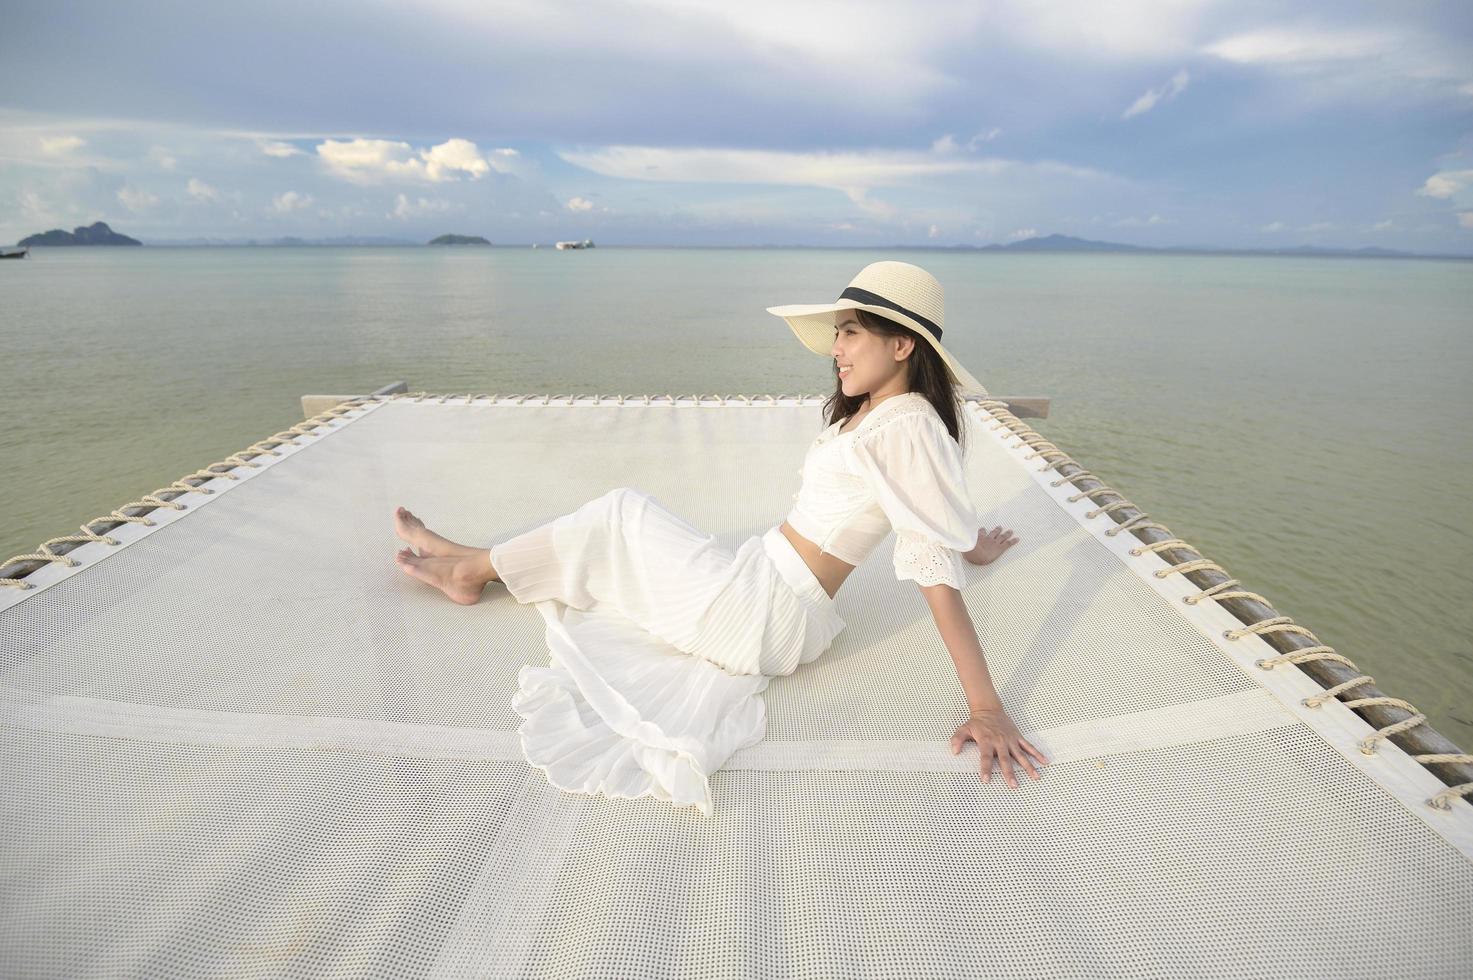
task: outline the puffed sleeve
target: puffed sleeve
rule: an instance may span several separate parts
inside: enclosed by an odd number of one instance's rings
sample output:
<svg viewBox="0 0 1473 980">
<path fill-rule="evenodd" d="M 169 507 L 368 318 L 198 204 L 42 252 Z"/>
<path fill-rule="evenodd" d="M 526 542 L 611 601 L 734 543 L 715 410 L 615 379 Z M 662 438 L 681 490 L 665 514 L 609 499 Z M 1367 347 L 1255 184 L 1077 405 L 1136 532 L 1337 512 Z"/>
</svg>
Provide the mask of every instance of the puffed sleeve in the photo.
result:
<svg viewBox="0 0 1473 980">
<path fill-rule="evenodd" d="M 850 468 L 861 475 L 890 522 L 896 536 L 894 562 L 897 580 L 913 580 L 922 586 L 946 583 L 961 590 L 966 580 L 964 552 L 975 547 L 980 525 L 966 487 L 960 447 L 938 417 L 925 413 L 910 413 L 890 419 L 853 439 L 845 450 Z"/>
</svg>

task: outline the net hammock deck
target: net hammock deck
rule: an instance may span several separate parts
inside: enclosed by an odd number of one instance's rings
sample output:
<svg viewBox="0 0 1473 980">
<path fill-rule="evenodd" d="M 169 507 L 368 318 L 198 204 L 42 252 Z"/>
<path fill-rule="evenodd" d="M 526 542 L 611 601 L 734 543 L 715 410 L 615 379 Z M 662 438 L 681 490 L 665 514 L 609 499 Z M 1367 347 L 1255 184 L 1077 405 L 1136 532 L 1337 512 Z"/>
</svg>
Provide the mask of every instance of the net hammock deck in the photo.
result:
<svg viewBox="0 0 1473 980">
<path fill-rule="evenodd" d="M 1247 627 L 1119 523 L 1113 509 L 1059 476 L 1039 438 L 995 401 L 966 402 L 967 478 L 982 522 L 1010 526 L 1021 540 L 993 567 L 969 567 L 964 597 L 1009 716 L 1052 760 L 1040 781 L 980 782 L 975 745 L 953 757 L 946 741 L 967 712 L 963 694 L 919 589 L 894 580 L 885 543 L 838 593 L 846 628 L 818 660 L 767 686 L 767 739 L 736 753 L 712 781 L 713 817 L 652 799 L 612 800 L 560 792 L 522 758 L 510 701 L 521 666 L 548 662 L 543 619 L 493 583 L 477 606 L 459 606 L 395 568 L 392 508 L 405 503 L 446 536 L 486 547 L 621 485 L 646 490 L 730 549 L 782 519 L 821 416 L 821 398 L 393 397 L 351 401 L 130 506 L 62 558 L 44 546 L 23 586 L 0 589 L 0 830 L 0 973 L 7 977 L 507 976 L 722 977 L 1003 975 L 1021 977 L 1466 976 L 1473 961 L 1473 806 L 1431 772 L 1265 642 L 1284 622 Z"/>
</svg>

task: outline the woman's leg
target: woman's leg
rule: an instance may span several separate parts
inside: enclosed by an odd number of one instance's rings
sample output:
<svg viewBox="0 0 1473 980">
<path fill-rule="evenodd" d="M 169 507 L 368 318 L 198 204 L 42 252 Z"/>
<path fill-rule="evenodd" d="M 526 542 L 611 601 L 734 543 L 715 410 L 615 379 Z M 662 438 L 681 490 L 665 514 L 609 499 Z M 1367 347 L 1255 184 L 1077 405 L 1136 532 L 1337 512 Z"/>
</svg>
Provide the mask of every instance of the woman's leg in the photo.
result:
<svg viewBox="0 0 1473 980">
<path fill-rule="evenodd" d="M 580 612 L 606 608 L 681 651 L 710 660 L 734 673 L 757 673 L 755 652 L 767 628 L 772 589 L 753 562 L 757 555 L 750 548 L 736 556 L 719 545 L 715 537 L 691 525 L 646 493 L 622 486 L 581 505 L 576 510 L 492 546 L 489 555 L 510 595 L 524 605 L 552 599 Z"/>
<path fill-rule="evenodd" d="M 437 557 L 447 557 L 479 553 L 484 554 L 487 549 L 478 549 L 454 542 L 428 529 L 422 520 L 404 507 L 400 506 L 395 511 L 394 519 L 396 535 L 412 547 L 420 556 Z"/>
<path fill-rule="evenodd" d="M 552 599 L 579 610 L 588 610 L 601 603 L 610 605 L 647 630 L 658 633 L 657 619 L 685 619 L 692 603 L 708 606 L 730 564 L 730 556 L 721 557 L 713 539 L 671 514 L 646 493 L 621 486 L 580 505 L 577 509 L 491 546 L 488 560 L 515 600 L 525 605 Z"/>
<path fill-rule="evenodd" d="M 478 549 L 451 541 L 427 529 L 421 520 L 402 506 L 395 511 L 396 534 L 412 546 L 400 550 L 396 556 L 396 563 L 402 571 L 439 589 L 455 602 L 466 605 L 476 604 L 486 585 L 500 579 L 491 563 L 488 549 Z"/>
<path fill-rule="evenodd" d="M 514 599 L 524 604 L 550 599 L 582 611 L 607 603 L 637 625 L 679 649 L 709 661 L 734 674 L 790 674 L 800 657 L 804 624 L 796 596 L 769 571 L 762 571 L 760 539 L 752 538 L 734 556 L 718 546 L 713 538 L 671 514 L 645 493 L 619 487 L 569 513 L 484 549 L 458 544 L 432 532 L 404 508 L 395 513 L 398 535 L 421 550 L 402 549 L 396 560 L 403 571 L 440 589 L 459 604 L 475 604 L 490 581 L 502 581 Z"/>
</svg>

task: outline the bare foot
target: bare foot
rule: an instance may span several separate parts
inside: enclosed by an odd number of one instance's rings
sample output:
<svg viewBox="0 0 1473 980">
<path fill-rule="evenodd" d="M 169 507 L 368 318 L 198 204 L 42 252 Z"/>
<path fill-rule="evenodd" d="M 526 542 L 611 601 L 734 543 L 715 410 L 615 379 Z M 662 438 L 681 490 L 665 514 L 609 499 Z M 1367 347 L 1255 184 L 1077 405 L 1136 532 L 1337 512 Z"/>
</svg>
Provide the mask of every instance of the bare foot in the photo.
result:
<svg viewBox="0 0 1473 980">
<path fill-rule="evenodd" d="M 396 508 L 394 518 L 396 535 L 413 547 L 421 556 L 446 557 L 469 555 L 479 550 L 450 541 L 426 528 L 422 520 L 403 507 Z"/>
<path fill-rule="evenodd" d="M 484 577 L 477 579 L 475 570 L 469 561 L 460 556 L 418 556 L 412 548 L 403 548 L 396 555 L 396 563 L 402 571 L 441 590 L 454 602 L 465 605 L 474 605 L 480 600 L 485 583 Z"/>
</svg>

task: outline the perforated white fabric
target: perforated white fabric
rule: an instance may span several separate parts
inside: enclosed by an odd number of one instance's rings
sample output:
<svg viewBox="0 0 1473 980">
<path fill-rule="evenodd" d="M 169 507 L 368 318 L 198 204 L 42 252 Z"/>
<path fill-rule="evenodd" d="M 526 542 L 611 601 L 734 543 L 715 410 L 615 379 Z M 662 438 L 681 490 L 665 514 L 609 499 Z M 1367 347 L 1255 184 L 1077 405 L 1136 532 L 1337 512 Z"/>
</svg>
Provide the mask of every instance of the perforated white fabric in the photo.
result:
<svg viewBox="0 0 1473 980">
<path fill-rule="evenodd" d="M 0 970 L 6 977 L 466 977 L 840 977 L 1001 975 L 1025 977 L 1453 977 L 1473 958 L 1473 808 L 1461 799 L 1442 812 L 1421 802 L 1442 785 L 1392 744 L 1365 758 L 1353 743 L 1370 729 L 1338 701 L 1310 710 L 1298 702 L 1319 687 L 1295 669 L 1255 670 L 1270 649 L 1254 636 L 1226 643 L 1222 609 L 1178 601 L 1193 589 L 1153 554 L 1134 556 L 1090 511 L 972 404 L 966 478 L 981 521 L 1011 527 L 1020 540 L 997 565 L 971 569 L 963 595 L 1012 718 L 1053 759 L 1039 782 L 981 784 L 974 750 L 952 757 L 946 743 L 966 704 L 922 598 L 878 562 L 857 568 L 838 595 L 847 627 L 823 656 L 767 686 L 767 739 L 738 751 L 712 779 L 713 818 L 651 799 L 612 801 L 559 792 L 521 758 L 511 701 L 522 666 L 547 663 L 543 619 L 491 587 L 479 605 L 458 607 L 393 567 L 392 507 L 403 502 L 448 536 L 485 545 L 618 486 L 637 486 L 667 500 L 729 547 L 773 524 L 818 420 L 819 403 L 455 404 L 397 399 L 354 415 L 209 495 L 186 494 L 188 509 L 111 532 L 126 544 L 78 549 L 79 567 L 37 571 L 38 589 L 0 595 Z"/>
</svg>

